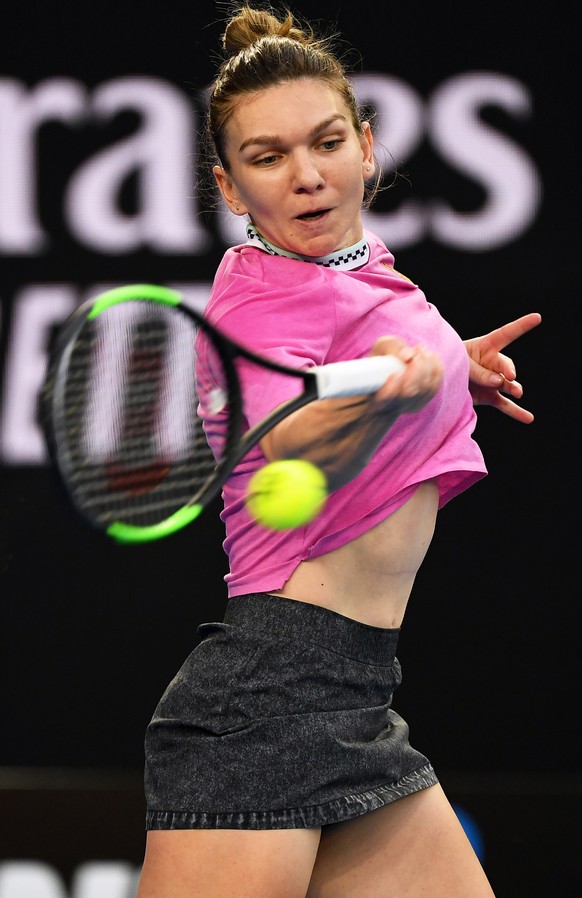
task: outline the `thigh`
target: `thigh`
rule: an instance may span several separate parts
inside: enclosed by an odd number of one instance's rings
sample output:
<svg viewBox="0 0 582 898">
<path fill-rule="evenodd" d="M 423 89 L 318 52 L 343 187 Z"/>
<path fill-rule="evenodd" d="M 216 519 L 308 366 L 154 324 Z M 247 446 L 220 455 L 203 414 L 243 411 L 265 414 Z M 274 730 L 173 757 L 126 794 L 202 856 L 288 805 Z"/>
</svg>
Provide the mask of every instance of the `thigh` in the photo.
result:
<svg viewBox="0 0 582 898">
<path fill-rule="evenodd" d="M 400 799 L 382 808 L 347 822 L 324 828 L 310 884 L 306 898 L 388 898 L 434 898 L 441 895 L 450 898 L 493 898 L 494 894 L 475 853 L 441 787 L 437 785 Z"/>
<path fill-rule="evenodd" d="M 317 852 L 320 835 L 320 829 L 270 830 L 221 830 L 175 830 L 149 831 L 147 838 L 146 850 L 137 898 L 225 898 L 232 895 L 238 898 L 305 898 Z"/>
</svg>

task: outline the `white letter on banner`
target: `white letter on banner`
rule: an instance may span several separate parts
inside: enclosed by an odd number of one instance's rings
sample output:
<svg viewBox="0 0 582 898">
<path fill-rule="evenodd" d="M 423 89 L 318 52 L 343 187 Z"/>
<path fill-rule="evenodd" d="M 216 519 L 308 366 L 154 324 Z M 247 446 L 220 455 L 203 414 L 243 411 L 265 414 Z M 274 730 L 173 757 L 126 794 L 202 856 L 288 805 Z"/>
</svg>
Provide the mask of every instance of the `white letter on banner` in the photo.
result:
<svg viewBox="0 0 582 898">
<path fill-rule="evenodd" d="M 522 148 L 478 117 L 480 109 L 490 104 L 520 117 L 530 114 L 531 102 L 526 87 L 508 76 L 492 72 L 476 72 L 451 78 L 433 93 L 430 103 L 430 139 L 444 159 L 483 187 L 487 197 L 483 206 L 475 212 L 457 212 L 443 202 L 435 201 L 430 222 L 435 236 L 441 242 L 458 248 L 481 251 L 505 244 L 519 236 L 532 222 L 537 212 L 541 196 L 541 180 L 533 163 Z"/>
<path fill-rule="evenodd" d="M 29 254 L 43 250 L 47 238 L 38 218 L 36 179 L 36 132 L 43 123 L 51 120 L 70 121 L 83 116 L 85 107 L 85 89 L 72 80 L 56 78 L 43 82 L 32 90 L 16 79 L 0 79 L 0 250 L 5 253 Z"/>
<path fill-rule="evenodd" d="M 93 100 L 94 113 L 101 118 L 109 118 L 124 110 L 133 109 L 139 113 L 143 123 L 136 133 L 97 153 L 73 174 L 67 193 L 66 206 L 70 229 L 82 240 L 96 250 L 118 254 L 129 252 L 148 246 L 165 253 L 203 252 L 208 247 L 209 237 L 199 223 L 193 207 L 194 173 L 191 163 L 196 132 L 193 107 L 178 89 L 160 80 L 144 76 L 114 79 L 96 90 Z M 125 179 L 137 173 L 139 177 L 139 210 L 134 214 L 125 214 L 119 207 L 119 194 Z"/>
<path fill-rule="evenodd" d="M 383 152 L 390 155 L 380 161 L 389 180 L 389 172 L 399 168 L 402 161 L 410 157 L 424 138 L 425 113 L 423 100 L 413 88 L 400 79 L 380 74 L 353 75 L 352 82 L 360 104 L 371 104 L 376 112 L 374 120 L 375 153 L 378 157 Z M 416 199 L 403 202 L 398 210 L 382 214 L 372 209 L 364 213 L 365 225 L 376 232 L 389 247 L 403 248 L 418 242 L 423 238 L 426 228 L 426 218 L 423 208 Z"/>
<path fill-rule="evenodd" d="M 46 864 L 33 861 L 12 861 L 0 864 L 0 898 L 68 898 L 62 879 L 53 868 Z"/>
<path fill-rule="evenodd" d="M 43 383 L 48 358 L 47 353 L 51 328 L 60 324 L 76 305 L 76 289 L 67 285 L 39 285 L 28 285 L 14 301 L 12 335 L 6 361 L 0 432 L 0 459 L 8 463 L 23 464 L 38 464 L 44 462 L 46 454 L 44 444 L 37 420 L 38 395 Z"/>
<path fill-rule="evenodd" d="M 139 870 L 127 862 L 92 862 L 81 865 L 74 874 L 72 885 L 72 898 L 136 898 L 139 876 Z"/>
</svg>

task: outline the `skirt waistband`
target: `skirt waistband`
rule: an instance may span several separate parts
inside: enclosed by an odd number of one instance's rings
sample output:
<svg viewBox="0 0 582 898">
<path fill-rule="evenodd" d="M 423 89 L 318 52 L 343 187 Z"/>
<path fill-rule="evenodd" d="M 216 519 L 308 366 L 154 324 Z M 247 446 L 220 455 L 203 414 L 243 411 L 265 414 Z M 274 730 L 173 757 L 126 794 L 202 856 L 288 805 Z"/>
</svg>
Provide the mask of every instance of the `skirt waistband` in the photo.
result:
<svg viewBox="0 0 582 898">
<path fill-rule="evenodd" d="M 374 627 L 344 616 L 321 606 L 265 593 L 255 593 L 236 596 L 229 599 L 224 618 L 225 623 L 251 629 L 256 633 L 283 638 L 292 638 L 313 643 L 364 663 L 392 664 L 395 656 L 400 630 Z"/>
</svg>

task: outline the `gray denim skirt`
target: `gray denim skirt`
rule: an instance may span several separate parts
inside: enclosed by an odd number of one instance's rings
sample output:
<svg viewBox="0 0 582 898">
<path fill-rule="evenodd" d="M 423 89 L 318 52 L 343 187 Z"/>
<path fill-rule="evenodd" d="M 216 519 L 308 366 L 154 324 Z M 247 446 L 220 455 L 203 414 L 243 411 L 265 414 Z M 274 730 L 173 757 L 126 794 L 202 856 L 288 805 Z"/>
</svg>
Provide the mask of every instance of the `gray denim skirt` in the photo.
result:
<svg viewBox="0 0 582 898">
<path fill-rule="evenodd" d="M 253 594 L 230 599 L 223 622 L 202 624 L 198 631 L 201 639 L 165 692 L 146 731 L 145 793 L 147 806 L 146 829 L 275 829 L 319 827 L 351 819 L 438 782 L 429 760 L 409 745 L 407 723 L 391 709 L 393 692 L 401 682 L 400 666 L 395 654 L 399 631 L 368 626 L 319 606 L 264 594 Z"/>
</svg>

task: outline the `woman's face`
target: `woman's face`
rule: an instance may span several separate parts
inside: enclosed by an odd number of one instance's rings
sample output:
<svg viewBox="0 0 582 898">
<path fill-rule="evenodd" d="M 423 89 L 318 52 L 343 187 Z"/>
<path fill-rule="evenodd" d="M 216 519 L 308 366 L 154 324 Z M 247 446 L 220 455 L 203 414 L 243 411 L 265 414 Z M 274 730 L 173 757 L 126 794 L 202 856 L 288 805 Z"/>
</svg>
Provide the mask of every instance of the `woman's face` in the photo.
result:
<svg viewBox="0 0 582 898">
<path fill-rule="evenodd" d="M 321 256 L 356 243 L 362 236 L 362 204 L 365 180 L 374 174 L 373 140 L 369 124 L 365 122 L 362 135 L 356 132 L 348 108 L 339 94 L 325 83 L 310 77 L 285 83 L 242 97 L 227 125 L 225 146 L 230 172 L 216 165 L 214 173 L 223 196 L 231 211 L 238 215 L 248 214 L 262 235 L 276 246 L 302 255 Z"/>
</svg>

